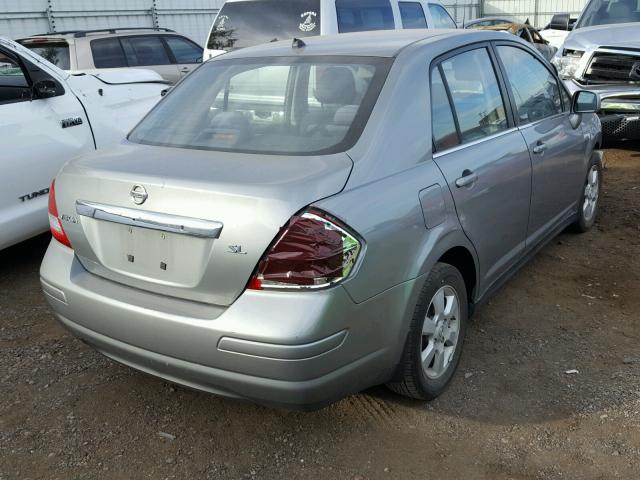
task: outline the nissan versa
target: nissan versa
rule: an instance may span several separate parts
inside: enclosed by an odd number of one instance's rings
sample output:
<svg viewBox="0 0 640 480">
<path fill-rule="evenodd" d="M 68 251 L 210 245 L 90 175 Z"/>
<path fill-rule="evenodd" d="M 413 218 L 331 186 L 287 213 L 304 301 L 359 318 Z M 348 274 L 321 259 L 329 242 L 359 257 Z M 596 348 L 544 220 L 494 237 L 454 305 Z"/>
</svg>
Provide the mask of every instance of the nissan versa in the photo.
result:
<svg viewBox="0 0 640 480">
<path fill-rule="evenodd" d="M 549 64 L 525 42 L 502 33 L 453 30 L 415 30 L 345 34 L 274 43 L 235 51 L 205 63 L 162 100 L 117 148 L 80 157 L 63 167 L 51 188 L 49 216 L 54 237 L 40 270 L 44 292 L 61 323 L 105 355 L 127 365 L 177 383 L 218 394 L 293 408 L 316 408 L 372 385 L 386 383 L 395 391 L 419 399 L 431 399 L 442 393 L 457 368 L 470 312 L 545 243 L 568 226 L 584 232 L 594 224 L 601 183 L 600 127 L 596 94 L 581 90 L 571 98 Z"/>
</svg>

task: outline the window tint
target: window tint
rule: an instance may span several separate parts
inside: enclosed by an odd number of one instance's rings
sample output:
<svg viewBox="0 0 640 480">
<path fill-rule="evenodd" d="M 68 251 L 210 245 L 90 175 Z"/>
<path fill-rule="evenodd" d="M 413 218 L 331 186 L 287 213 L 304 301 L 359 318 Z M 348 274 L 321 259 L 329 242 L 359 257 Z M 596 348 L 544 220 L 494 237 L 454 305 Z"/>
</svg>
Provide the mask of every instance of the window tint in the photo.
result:
<svg viewBox="0 0 640 480">
<path fill-rule="evenodd" d="M 166 36 L 165 39 L 178 64 L 193 64 L 202 62 L 203 49 L 188 40 L 174 36 Z"/>
<path fill-rule="evenodd" d="M 338 28 L 340 33 L 361 31 L 395 29 L 392 9 L 389 0 L 336 0 L 336 9 L 338 21 Z"/>
<path fill-rule="evenodd" d="M 481 48 L 462 53 L 442 62 L 441 66 L 450 91 L 462 138 L 463 143 L 479 139 L 500 132 L 508 127 L 505 109 L 499 86 L 491 60 L 486 49 Z"/>
<path fill-rule="evenodd" d="M 414 29 L 427 28 L 427 24 L 423 9 L 421 4 L 417 2 L 399 2 L 400 13 L 402 20 L 403 28 L 408 29 Z"/>
<path fill-rule="evenodd" d="M 537 59 L 529 53 L 519 48 L 507 46 L 498 46 L 497 50 L 505 68 L 510 86 L 515 99 L 520 124 L 527 124 L 562 112 L 562 104 L 558 84 L 553 74 Z"/>
<path fill-rule="evenodd" d="M 112 68 L 127 67 L 127 62 L 122 47 L 118 38 L 105 38 L 107 39 L 92 40 L 90 43 L 94 61 L 95 68 Z"/>
<path fill-rule="evenodd" d="M 433 139 L 436 150 L 439 151 L 456 146 L 459 142 L 458 136 L 453 115 L 446 91 L 439 69 L 433 69 L 431 79 L 431 112 Z"/>
<path fill-rule="evenodd" d="M 0 87 L 28 87 L 28 81 L 19 64 L 12 58 L 0 52 Z"/>
<path fill-rule="evenodd" d="M 440 5 L 436 4 L 429 4 L 428 7 L 433 20 L 432 28 L 458 28 L 448 13 L 445 8 Z"/>
<path fill-rule="evenodd" d="M 158 105 L 134 130 L 129 137 L 132 142 L 187 148 L 259 153 L 304 155 L 344 151 L 355 143 L 365 125 L 386 78 L 390 60 L 372 57 L 290 57 L 219 60 L 206 63 L 184 79 L 182 85 Z"/>
<path fill-rule="evenodd" d="M 164 65 L 172 64 L 169 58 L 163 43 L 159 37 L 155 36 L 141 36 L 139 37 L 129 37 L 120 39 L 127 58 L 128 63 L 130 67 L 139 66 Z"/>
<path fill-rule="evenodd" d="M 572 109 L 571 108 L 572 98 L 571 97 L 565 88 L 561 86 L 560 90 L 563 104 L 563 111 L 568 112 Z"/>
<path fill-rule="evenodd" d="M 225 2 L 216 18 L 207 43 L 208 49 L 221 50 L 231 50 L 269 42 L 275 39 L 279 40 L 320 35 L 320 0 L 261 0 L 253 1 Z"/>
<path fill-rule="evenodd" d="M 70 60 L 69 45 L 65 42 L 57 42 L 37 43 L 25 42 L 23 45 L 35 53 L 41 56 L 64 71 L 70 69 Z"/>
</svg>

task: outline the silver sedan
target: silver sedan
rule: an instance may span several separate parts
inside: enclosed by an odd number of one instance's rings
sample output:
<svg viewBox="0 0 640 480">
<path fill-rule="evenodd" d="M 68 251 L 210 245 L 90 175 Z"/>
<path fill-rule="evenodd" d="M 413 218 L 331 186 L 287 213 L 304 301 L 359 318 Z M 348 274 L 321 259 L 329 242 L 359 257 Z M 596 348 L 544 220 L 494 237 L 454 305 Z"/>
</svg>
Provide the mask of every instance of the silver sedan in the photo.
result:
<svg viewBox="0 0 640 480">
<path fill-rule="evenodd" d="M 53 238 L 41 268 L 42 287 L 60 323 L 112 359 L 173 382 L 222 395 L 293 408 L 316 408 L 373 385 L 385 383 L 397 392 L 419 399 L 431 399 L 442 393 L 457 369 L 470 313 L 551 238 L 567 227 L 586 232 L 595 222 L 601 183 L 600 123 L 596 115 L 598 97 L 585 90 L 570 96 L 552 68 L 527 43 L 493 32 L 416 30 L 348 34 L 274 43 L 233 52 L 207 62 L 169 93 L 119 147 L 72 160 L 61 170 L 51 188 L 49 215 Z"/>
</svg>

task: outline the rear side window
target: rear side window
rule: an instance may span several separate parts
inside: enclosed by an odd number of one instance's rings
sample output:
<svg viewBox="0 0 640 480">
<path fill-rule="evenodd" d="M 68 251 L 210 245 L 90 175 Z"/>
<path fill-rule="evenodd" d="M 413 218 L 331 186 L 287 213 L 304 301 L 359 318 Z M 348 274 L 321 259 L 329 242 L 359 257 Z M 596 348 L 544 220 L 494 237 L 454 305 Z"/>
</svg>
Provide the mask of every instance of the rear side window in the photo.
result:
<svg viewBox="0 0 640 480">
<path fill-rule="evenodd" d="M 516 104 L 520 124 L 527 124 L 562 112 L 562 104 L 559 87 L 555 77 L 539 60 L 529 53 L 517 47 L 503 46 L 497 46 L 499 56 L 505 68 L 508 79 Z"/>
<path fill-rule="evenodd" d="M 25 41 L 24 46 L 58 67 L 63 70 L 70 70 L 70 60 L 69 45 L 64 41 L 57 41 L 55 42 L 38 43 L 26 42 Z"/>
<path fill-rule="evenodd" d="M 96 68 L 112 68 L 127 67 L 127 61 L 122 47 L 118 38 L 106 38 L 104 39 L 94 40 L 90 42 L 91 49 L 93 54 L 94 64 Z"/>
<path fill-rule="evenodd" d="M 139 66 L 165 65 L 172 64 L 162 41 L 158 36 L 141 36 L 139 37 L 128 37 L 120 39 L 127 58 L 128 63 L 130 67 Z"/>
<path fill-rule="evenodd" d="M 387 30 L 395 28 L 393 13 L 389 0 L 336 0 L 336 10 L 338 22 L 338 29 L 340 33 L 377 30 Z"/>
<path fill-rule="evenodd" d="M 399 2 L 399 8 L 403 26 L 404 29 L 414 29 L 427 28 L 427 24 L 424 12 L 421 4 L 417 2 Z"/>
<path fill-rule="evenodd" d="M 433 141 L 437 151 L 448 149 L 458 145 L 459 140 L 454 118 L 442 77 L 438 68 L 432 70 L 431 83 L 431 110 Z"/>
<path fill-rule="evenodd" d="M 190 41 L 180 37 L 172 36 L 167 36 L 165 39 L 178 64 L 193 64 L 202 62 L 203 49 Z"/>
<path fill-rule="evenodd" d="M 445 8 L 438 4 L 429 4 L 428 6 L 433 22 L 432 28 L 457 28 L 455 23 L 448 13 Z"/>
<path fill-rule="evenodd" d="M 499 85 L 492 62 L 486 49 L 480 48 L 462 53 L 442 62 L 441 67 L 451 95 L 462 141 L 464 143 L 480 139 L 507 129 L 508 125 L 505 108 Z"/>
</svg>

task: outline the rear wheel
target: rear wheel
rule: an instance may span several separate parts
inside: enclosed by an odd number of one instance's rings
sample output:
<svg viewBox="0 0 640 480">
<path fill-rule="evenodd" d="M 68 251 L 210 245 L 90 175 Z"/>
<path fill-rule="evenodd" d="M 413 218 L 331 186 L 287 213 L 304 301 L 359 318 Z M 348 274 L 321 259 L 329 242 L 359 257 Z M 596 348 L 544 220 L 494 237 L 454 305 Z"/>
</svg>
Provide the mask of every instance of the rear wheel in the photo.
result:
<svg viewBox="0 0 640 480">
<path fill-rule="evenodd" d="M 401 361 L 393 381 L 388 384 L 389 388 L 398 393 L 413 398 L 427 400 L 434 399 L 442 393 L 450 381 L 458 365 L 466 330 L 468 315 L 467 293 L 463 277 L 457 269 L 448 264 L 438 263 L 430 273 L 423 288 L 413 316 Z"/>
<path fill-rule="evenodd" d="M 590 230 L 594 224 L 596 219 L 600 196 L 602 181 L 602 168 L 599 161 L 593 160 L 590 165 L 586 178 L 583 190 L 578 207 L 577 217 L 573 227 L 574 230 L 580 233 Z"/>
</svg>

